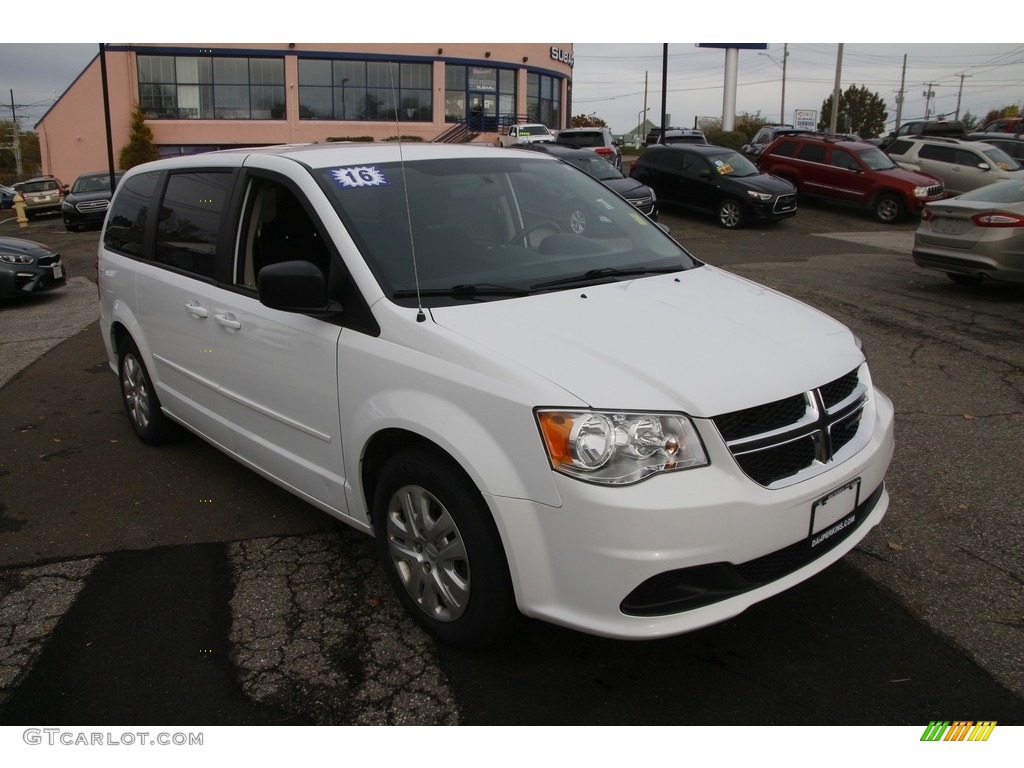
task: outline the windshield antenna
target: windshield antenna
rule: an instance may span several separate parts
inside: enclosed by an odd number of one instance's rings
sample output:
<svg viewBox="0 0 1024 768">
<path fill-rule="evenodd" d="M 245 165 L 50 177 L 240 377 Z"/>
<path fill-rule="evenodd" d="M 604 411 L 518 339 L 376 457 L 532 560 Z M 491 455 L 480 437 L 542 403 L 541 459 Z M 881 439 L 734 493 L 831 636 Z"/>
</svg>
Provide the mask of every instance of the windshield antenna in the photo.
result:
<svg viewBox="0 0 1024 768">
<path fill-rule="evenodd" d="M 413 233 L 409 195 L 405 169 L 403 144 L 399 119 L 399 102 L 394 79 L 394 70 L 397 64 L 389 61 L 388 72 L 395 112 L 396 136 L 398 143 L 404 200 L 409 236 L 416 295 L 417 307 L 416 322 L 424 322 L 426 318 L 422 304 L 420 285 L 416 255 L 415 240 Z"/>
</svg>

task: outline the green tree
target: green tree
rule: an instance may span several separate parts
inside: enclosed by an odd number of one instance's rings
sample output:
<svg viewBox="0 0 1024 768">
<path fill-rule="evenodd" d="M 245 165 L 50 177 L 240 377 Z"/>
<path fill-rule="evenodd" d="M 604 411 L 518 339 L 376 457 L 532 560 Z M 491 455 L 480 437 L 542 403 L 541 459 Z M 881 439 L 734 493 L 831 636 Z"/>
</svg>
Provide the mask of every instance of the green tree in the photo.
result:
<svg viewBox="0 0 1024 768">
<path fill-rule="evenodd" d="M 888 116 L 884 99 L 876 93 L 870 91 L 864 86 L 859 87 L 854 84 L 841 93 L 838 114 L 837 131 L 857 134 L 865 138 L 872 138 L 881 135 L 885 127 Z M 831 95 L 822 102 L 821 115 L 818 127 L 823 130 L 831 126 L 833 96 Z"/>
<path fill-rule="evenodd" d="M 760 129 L 762 127 L 770 122 L 766 117 L 763 116 L 759 110 L 753 114 L 745 112 L 738 114 L 735 118 L 734 131 L 743 133 L 746 137 L 746 142 L 749 142 Z"/>
<path fill-rule="evenodd" d="M 980 127 L 980 119 L 978 116 L 974 115 L 968 110 L 961 115 L 960 120 L 967 132 L 972 132 L 976 130 Z"/>
<path fill-rule="evenodd" d="M 140 105 L 136 104 L 132 114 L 129 141 L 119 152 L 119 167 L 123 170 L 127 170 L 137 165 L 154 160 L 159 159 L 159 154 L 153 140 L 152 130 L 145 124 L 145 116 Z"/>
<path fill-rule="evenodd" d="M 591 127 L 607 127 L 606 121 L 593 115 L 586 115 L 582 114 L 571 117 L 570 128 Z"/>
</svg>

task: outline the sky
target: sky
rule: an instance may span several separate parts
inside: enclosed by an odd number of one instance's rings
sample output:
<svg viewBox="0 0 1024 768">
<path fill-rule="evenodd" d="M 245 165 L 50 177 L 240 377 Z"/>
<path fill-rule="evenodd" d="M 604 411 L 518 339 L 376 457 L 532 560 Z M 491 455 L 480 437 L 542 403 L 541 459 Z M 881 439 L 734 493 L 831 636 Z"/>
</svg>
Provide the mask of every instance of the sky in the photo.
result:
<svg viewBox="0 0 1024 768">
<path fill-rule="evenodd" d="M 6 42 L 0 30 L 0 116 L 10 120 L 12 98 L 23 128 L 30 129 L 98 52 L 99 40 L 266 42 L 276 40 L 319 41 L 349 37 L 386 42 L 527 41 L 574 47 L 572 114 L 593 114 L 605 120 L 616 134 L 631 131 L 647 106 L 654 123 L 660 118 L 663 43 L 650 40 L 662 25 L 678 39 L 763 41 L 788 39 L 786 63 L 785 122 L 792 122 L 794 109 L 820 111 L 822 101 L 832 93 L 837 63 L 838 42 L 816 42 L 815 28 L 843 29 L 848 38 L 877 42 L 843 44 L 840 88 L 863 85 L 886 100 L 890 122 L 896 118 L 896 97 L 904 78 L 903 120 L 925 116 L 925 91 L 934 91 L 929 114 L 953 116 L 960 98 L 960 109 L 982 117 L 991 109 L 1024 102 L 1024 42 L 925 42 L 921 40 L 953 40 L 961 30 L 930 27 L 919 6 L 860 0 L 855 9 L 828 4 L 827 24 L 813 15 L 822 3 L 789 0 L 786 23 L 760 18 L 764 4 L 735 0 L 728 11 L 688 10 L 644 15 L 643 6 L 600 14 L 555 11 L 501 14 L 480 9 L 468 36 L 464 25 L 453 26 L 447 18 L 414 18 L 395 12 L 384 28 L 375 7 L 338 13 L 333 3 L 318 15 L 315 10 L 262 21 L 257 16 L 240 25 L 230 9 L 215 10 L 197 0 L 176 0 L 174 18 L 160 18 L 160 25 L 117 24 L 116 18 L 137 19 L 126 0 L 111 0 L 102 20 L 77 20 L 75 12 L 48 14 L 76 21 L 63 29 L 37 25 L 19 33 L 18 42 Z M 668 43 L 667 111 L 672 125 L 692 128 L 696 117 L 722 117 L 725 52 L 688 42 Z M 766 51 L 740 50 L 736 110 L 780 122 L 784 43 L 769 42 Z M 995 0 L 986 7 L 986 19 L 999 18 L 1001 5 L 1011 20 L 1018 12 L 1007 0 Z M 196 39 L 196 18 L 202 18 L 203 39 Z M 334 24 L 339 34 L 322 34 Z M 55 0 L 54 10 L 67 1 Z M 115 12 L 122 3 L 126 13 Z"/>
</svg>

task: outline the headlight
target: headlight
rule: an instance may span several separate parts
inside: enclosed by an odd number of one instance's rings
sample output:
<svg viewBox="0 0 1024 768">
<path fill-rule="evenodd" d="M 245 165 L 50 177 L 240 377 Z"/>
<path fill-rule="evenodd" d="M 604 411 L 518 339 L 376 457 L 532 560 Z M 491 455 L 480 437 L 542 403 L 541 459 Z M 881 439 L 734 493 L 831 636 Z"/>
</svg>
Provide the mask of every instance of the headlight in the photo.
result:
<svg viewBox="0 0 1024 768">
<path fill-rule="evenodd" d="M 74 210 L 74 206 L 70 203 L 65 200 L 62 204 L 62 211 L 68 212 Z"/>
<path fill-rule="evenodd" d="M 35 260 L 34 257 L 20 254 L 4 253 L 0 253 L 0 261 L 12 264 L 33 264 Z"/>
<path fill-rule="evenodd" d="M 929 196 L 929 187 L 915 187 L 913 191 L 915 198 L 924 198 Z"/>
<path fill-rule="evenodd" d="M 710 463 L 691 420 L 682 415 L 615 411 L 537 409 L 536 416 L 552 469 L 575 478 L 608 485 L 622 485 L 638 482 L 656 473 L 704 466 Z"/>
<path fill-rule="evenodd" d="M 766 202 L 772 199 L 773 195 L 769 193 L 756 192 L 748 189 L 747 194 L 751 199 Z"/>
</svg>

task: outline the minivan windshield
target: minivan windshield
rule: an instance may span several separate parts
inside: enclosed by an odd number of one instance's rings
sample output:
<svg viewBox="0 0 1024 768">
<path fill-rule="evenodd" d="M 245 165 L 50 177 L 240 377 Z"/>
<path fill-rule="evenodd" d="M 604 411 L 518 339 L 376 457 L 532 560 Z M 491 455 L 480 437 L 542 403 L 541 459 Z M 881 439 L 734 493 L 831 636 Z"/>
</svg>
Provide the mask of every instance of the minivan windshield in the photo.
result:
<svg viewBox="0 0 1024 768">
<path fill-rule="evenodd" d="M 320 169 L 315 172 L 384 292 L 399 303 L 412 303 L 418 295 L 426 306 L 495 299 L 657 273 L 687 270 L 701 264 L 630 204 L 580 170 L 548 157 L 518 157 L 448 158 Z"/>
</svg>

